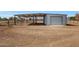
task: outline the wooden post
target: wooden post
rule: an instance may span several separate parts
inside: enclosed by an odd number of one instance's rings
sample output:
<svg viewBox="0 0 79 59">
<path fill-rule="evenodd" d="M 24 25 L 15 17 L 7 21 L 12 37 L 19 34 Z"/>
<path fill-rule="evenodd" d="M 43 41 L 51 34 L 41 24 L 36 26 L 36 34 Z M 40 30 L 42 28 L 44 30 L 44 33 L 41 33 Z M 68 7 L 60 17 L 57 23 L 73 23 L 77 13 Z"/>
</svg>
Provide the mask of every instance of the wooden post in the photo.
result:
<svg viewBox="0 0 79 59">
<path fill-rule="evenodd" d="M 10 24 L 9 19 L 6 19 L 9 21 L 7 22 L 9 27 Z"/>
<path fill-rule="evenodd" d="M 16 25 L 16 18 L 14 16 L 14 25 Z"/>
</svg>

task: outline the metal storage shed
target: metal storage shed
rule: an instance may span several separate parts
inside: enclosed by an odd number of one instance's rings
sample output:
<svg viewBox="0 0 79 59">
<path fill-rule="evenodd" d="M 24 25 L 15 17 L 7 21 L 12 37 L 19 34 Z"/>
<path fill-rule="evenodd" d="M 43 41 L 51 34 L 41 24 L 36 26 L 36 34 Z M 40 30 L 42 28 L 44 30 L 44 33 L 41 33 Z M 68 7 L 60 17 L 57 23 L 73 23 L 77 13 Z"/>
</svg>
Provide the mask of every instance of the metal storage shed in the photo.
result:
<svg viewBox="0 0 79 59">
<path fill-rule="evenodd" d="M 45 18 L 45 24 L 50 25 L 66 25 L 67 23 L 67 15 L 63 14 L 47 14 Z"/>
<path fill-rule="evenodd" d="M 27 18 L 27 16 L 30 20 L 30 17 L 33 21 L 33 23 L 39 23 L 37 22 L 38 20 L 38 16 L 39 18 L 42 17 L 42 21 L 44 21 L 42 23 L 46 25 L 66 25 L 67 23 L 67 15 L 65 14 L 47 14 L 41 13 L 37 13 L 35 14 L 26 14 L 14 15 L 19 17 L 23 17 Z M 40 20 L 41 20 L 41 19 L 40 18 Z"/>
</svg>

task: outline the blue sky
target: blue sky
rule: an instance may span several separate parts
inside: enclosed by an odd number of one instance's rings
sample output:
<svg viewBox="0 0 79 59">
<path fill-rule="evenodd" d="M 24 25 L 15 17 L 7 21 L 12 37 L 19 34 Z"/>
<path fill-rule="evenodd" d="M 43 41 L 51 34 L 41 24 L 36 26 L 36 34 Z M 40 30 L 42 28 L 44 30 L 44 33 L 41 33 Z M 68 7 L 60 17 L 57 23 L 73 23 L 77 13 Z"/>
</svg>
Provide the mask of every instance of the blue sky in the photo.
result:
<svg viewBox="0 0 79 59">
<path fill-rule="evenodd" d="M 0 11 L 0 17 L 10 17 L 16 14 L 23 14 L 36 13 L 44 13 L 57 14 L 67 14 L 69 16 L 73 16 L 77 13 L 79 13 L 79 11 Z"/>
</svg>

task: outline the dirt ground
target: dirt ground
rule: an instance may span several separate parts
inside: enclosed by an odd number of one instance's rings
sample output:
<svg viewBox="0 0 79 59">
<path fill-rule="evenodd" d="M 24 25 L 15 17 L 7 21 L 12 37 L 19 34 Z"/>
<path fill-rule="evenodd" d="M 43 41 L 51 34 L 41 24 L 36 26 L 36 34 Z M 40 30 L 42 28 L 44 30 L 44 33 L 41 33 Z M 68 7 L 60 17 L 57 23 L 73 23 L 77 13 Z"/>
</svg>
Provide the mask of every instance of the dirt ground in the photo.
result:
<svg viewBox="0 0 79 59">
<path fill-rule="evenodd" d="M 26 24 L 24 25 L 15 25 L 11 27 L 5 26 L 0 26 L 0 46 L 3 47 L 79 47 L 79 26 L 51 26 L 39 25 L 35 25 L 27 26 Z"/>
</svg>

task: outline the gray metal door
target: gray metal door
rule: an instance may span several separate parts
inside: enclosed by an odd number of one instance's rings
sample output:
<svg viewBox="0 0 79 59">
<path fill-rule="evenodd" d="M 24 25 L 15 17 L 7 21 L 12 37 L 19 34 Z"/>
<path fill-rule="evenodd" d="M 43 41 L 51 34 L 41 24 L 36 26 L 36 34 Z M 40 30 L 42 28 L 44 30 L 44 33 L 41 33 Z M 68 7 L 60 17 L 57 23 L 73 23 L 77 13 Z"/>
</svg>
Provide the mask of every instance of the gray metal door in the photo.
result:
<svg viewBox="0 0 79 59">
<path fill-rule="evenodd" d="M 63 17 L 61 16 L 51 16 L 50 19 L 50 24 L 53 25 L 59 25 L 63 24 Z"/>
</svg>

